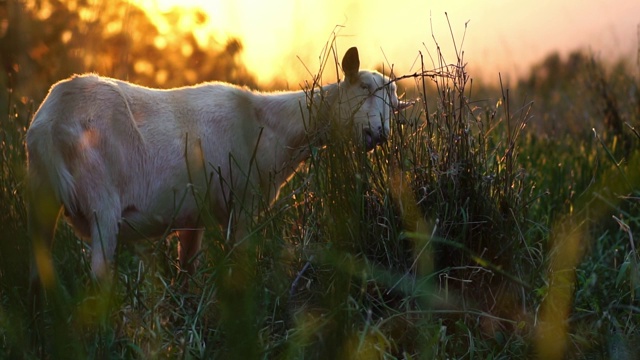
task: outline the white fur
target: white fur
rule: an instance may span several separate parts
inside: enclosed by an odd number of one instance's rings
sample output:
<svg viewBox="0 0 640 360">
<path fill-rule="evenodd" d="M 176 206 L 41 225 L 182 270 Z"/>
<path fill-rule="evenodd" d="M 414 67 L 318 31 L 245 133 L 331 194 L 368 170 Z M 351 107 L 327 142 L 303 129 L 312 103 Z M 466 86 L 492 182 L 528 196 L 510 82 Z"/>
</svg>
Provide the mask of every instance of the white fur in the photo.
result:
<svg viewBox="0 0 640 360">
<path fill-rule="evenodd" d="M 242 221 L 242 213 L 251 214 L 256 203 L 271 203 L 298 165 L 308 157 L 311 143 L 322 145 L 328 124 L 353 124 L 358 131 L 364 131 L 366 146 L 371 148 L 388 134 L 392 109 L 403 105 L 397 98 L 395 84 L 376 71 L 360 71 L 357 50 L 349 49 L 343 61 L 346 80 L 310 91 L 259 93 L 225 83 L 211 83 L 167 90 L 152 89 L 113 79 L 90 75 L 75 76 L 54 85 L 39 109 L 27 133 L 27 142 L 34 237 L 53 235 L 55 220 L 39 219 L 45 211 L 39 211 L 39 198 L 51 198 L 57 208 L 63 207 L 68 220 L 79 236 L 92 241 L 92 270 L 102 276 L 113 257 L 118 239 L 156 238 L 170 230 L 177 230 L 180 240 L 180 264 L 192 272 L 191 260 L 199 250 L 202 233 L 199 221 L 200 209 L 204 202 L 223 226 Z M 48 245 L 51 239 L 40 239 Z"/>
</svg>

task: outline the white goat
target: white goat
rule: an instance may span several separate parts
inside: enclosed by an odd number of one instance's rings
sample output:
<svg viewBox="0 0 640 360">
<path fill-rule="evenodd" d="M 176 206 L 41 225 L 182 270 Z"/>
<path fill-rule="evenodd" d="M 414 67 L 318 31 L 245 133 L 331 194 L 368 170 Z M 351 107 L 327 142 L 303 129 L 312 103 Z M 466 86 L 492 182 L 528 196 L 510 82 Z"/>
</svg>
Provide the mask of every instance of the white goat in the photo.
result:
<svg viewBox="0 0 640 360">
<path fill-rule="evenodd" d="M 179 239 L 179 259 L 181 267 L 192 273 L 195 266 L 193 261 L 199 250 L 203 233 L 198 220 L 204 198 L 211 212 L 223 226 L 244 226 L 240 209 L 250 209 L 257 199 L 272 203 L 283 185 L 301 162 L 309 156 L 311 143 L 321 145 L 328 126 L 333 123 L 346 128 L 348 124 L 361 132 L 367 149 L 371 149 L 388 135 L 391 112 L 409 105 L 397 99 L 395 83 L 376 71 L 360 71 L 357 48 L 350 48 L 341 61 L 346 80 L 309 91 L 260 93 L 223 83 L 211 83 L 167 90 L 150 89 L 122 81 L 91 75 L 75 76 L 54 85 L 37 112 L 26 136 L 30 190 L 30 219 L 34 248 L 32 278 L 48 285 L 53 279 L 50 249 L 57 219 L 62 207 L 69 222 L 79 236 L 92 242 L 91 266 L 95 276 L 102 277 L 113 259 L 118 240 L 160 237 L 168 231 L 176 231 Z"/>
</svg>

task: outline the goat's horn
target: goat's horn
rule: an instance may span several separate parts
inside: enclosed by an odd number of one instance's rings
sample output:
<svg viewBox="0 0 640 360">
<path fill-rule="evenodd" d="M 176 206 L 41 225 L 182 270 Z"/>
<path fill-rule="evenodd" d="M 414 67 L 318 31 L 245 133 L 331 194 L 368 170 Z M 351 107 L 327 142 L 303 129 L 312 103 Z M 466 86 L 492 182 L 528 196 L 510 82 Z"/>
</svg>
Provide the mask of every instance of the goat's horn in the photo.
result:
<svg viewBox="0 0 640 360">
<path fill-rule="evenodd" d="M 399 100 L 398 103 L 397 108 L 396 106 L 395 111 L 400 111 L 412 106 L 420 99 L 415 99 L 417 100 L 404 101 L 406 100 Z"/>
</svg>

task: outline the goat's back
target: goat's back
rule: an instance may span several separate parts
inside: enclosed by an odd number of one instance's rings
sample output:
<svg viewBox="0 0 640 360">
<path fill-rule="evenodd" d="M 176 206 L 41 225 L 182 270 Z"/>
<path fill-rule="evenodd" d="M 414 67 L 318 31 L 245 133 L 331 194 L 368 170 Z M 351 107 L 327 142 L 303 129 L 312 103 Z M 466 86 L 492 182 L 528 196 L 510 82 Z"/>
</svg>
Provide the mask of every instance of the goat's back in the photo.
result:
<svg viewBox="0 0 640 360">
<path fill-rule="evenodd" d="M 94 212 L 107 207 L 118 218 L 128 215 L 141 226 L 162 232 L 162 226 L 172 222 L 188 226 L 196 215 L 196 200 L 187 195 L 178 212 L 176 202 L 185 195 L 190 183 L 205 183 L 204 167 L 208 164 L 224 169 L 233 145 L 245 134 L 233 127 L 242 126 L 243 122 L 234 121 L 234 109 L 247 109 L 237 105 L 246 101 L 249 108 L 251 100 L 249 92 L 231 85 L 214 83 L 168 90 L 152 89 L 94 75 L 74 76 L 55 84 L 37 112 L 27 134 L 27 146 L 29 161 L 29 171 L 32 187 L 47 187 L 53 191 L 81 236 L 88 236 L 88 221 Z M 212 209 L 224 217 L 223 203 Z M 177 213 L 180 217 L 171 219 Z"/>
</svg>

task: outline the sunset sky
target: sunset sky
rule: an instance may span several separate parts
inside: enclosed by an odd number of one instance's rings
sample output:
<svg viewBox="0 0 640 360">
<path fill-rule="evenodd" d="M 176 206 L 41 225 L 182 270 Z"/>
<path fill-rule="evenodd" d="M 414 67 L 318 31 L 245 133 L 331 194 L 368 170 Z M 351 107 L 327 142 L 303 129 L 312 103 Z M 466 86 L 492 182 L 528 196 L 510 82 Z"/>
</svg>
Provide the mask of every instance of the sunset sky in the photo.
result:
<svg viewBox="0 0 640 360">
<path fill-rule="evenodd" d="M 249 0 L 131 0 L 140 4 L 151 13 L 169 11 L 175 6 L 199 7 L 209 15 L 209 21 L 206 27 L 218 39 L 223 40 L 229 36 L 239 37 L 244 46 L 244 63 L 262 84 L 267 84 L 275 77 L 285 78 L 292 85 L 308 78 L 302 62 L 314 73 L 319 67 L 318 57 L 337 25 L 337 45 L 340 53 L 352 46 L 359 46 L 362 67 L 371 67 L 393 64 L 397 75 L 418 71 L 416 61 L 421 50 L 428 60 L 428 53 L 435 54 L 436 49 L 432 33 L 444 51 L 447 62 L 455 62 L 451 37 L 445 14 L 447 11 L 457 45 L 462 42 L 467 23 L 463 47 L 470 75 L 490 82 L 497 81 L 499 71 L 505 80 L 524 74 L 532 62 L 539 61 L 551 51 L 558 50 L 563 54 L 578 48 L 586 49 L 603 59 L 626 57 L 636 64 L 639 44 L 640 0 L 568 0 L 564 1 L 548 0 L 521 2 L 508 0 L 476 1 L 451 0 L 447 1 L 410 0 L 406 1 L 282 0 L 261 1 Z"/>
</svg>

